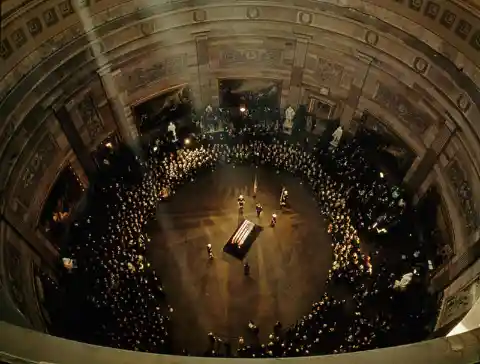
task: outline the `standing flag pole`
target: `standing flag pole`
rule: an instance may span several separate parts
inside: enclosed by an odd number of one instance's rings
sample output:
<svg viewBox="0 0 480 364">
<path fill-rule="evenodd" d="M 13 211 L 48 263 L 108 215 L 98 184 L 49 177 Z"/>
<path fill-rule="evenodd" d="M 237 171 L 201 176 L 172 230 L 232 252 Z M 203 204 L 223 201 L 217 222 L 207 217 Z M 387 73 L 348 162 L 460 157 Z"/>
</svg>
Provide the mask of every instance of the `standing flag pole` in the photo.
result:
<svg viewBox="0 0 480 364">
<path fill-rule="evenodd" d="M 255 177 L 253 187 L 253 197 L 256 198 L 257 190 L 258 186 L 257 179 L 257 175 L 255 172 Z"/>
</svg>

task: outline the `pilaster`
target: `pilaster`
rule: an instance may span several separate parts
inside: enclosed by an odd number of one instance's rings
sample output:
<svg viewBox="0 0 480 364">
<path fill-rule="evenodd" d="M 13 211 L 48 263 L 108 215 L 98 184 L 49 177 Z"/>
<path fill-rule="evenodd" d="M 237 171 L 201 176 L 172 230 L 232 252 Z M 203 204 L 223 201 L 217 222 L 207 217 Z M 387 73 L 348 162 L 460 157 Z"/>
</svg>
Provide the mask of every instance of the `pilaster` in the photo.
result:
<svg viewBox="0 0 480 364">
<path fill-rule="evenodd" d="M 447 145 L 451 138 L 455 130 L 454 124 L 447 121 L 441 125 L 430 146 L 420 160 L 418 157 L 411 166 L 404 179 L 403 183 L 413 191 L 417 191 L 425 181 L 437 162 L 440 155 Z"/>
<path fill-rule="evenodd" d="M 301 100 L 301 93 L 302 89 L 303 75 L 305 64 L 309 43 L 311 36 L 304 34 L 296 34 L 297 39 L 296 40 L 293 63 L 290 79 L 289 86 L 288 98 L 286 103 L 282 103 L 282 107 L 286 108 L 288 105 L 292 105 L 296 109 Z"/>
<path fill-rule="evenodd" d="M 87 177 L 91 180 L 95 173 L 96 169 L 95 165 L 86 146 L 83 142 L 80 134 L 76 128 L 71 116 L 65 105 L 58 107 L 53 107 L 53 112 L 69 144 L 74 152 L 77 159 Z"/>
<path fill-rule="evenodd" d="M 41 233 L 33 228 L 14 212 L 9 208 L 7 207 L 4 212 L 0 217 L 12 231 L 26 243 L 35 254 L 37 254 L 44 263 L 55 271 L 58 257 L 58 253 L 47 239 L 41 235 Z"/>
<path fill-rule="evenodd" d="M 83 169 L 81 164 L 76 156 L 74 156 L 72 160 L 71 159 L 70 164 L 73 170 L 78 177 L 81 183 L 85 189 L 89 186 L 89 182 L 88 177 Z"/>
<path fill-rule="evenodd" d="M 210 57 L 209 53 L 208 36 L 208 32 L 203 31 L 201 32 L 196 32 L 192 33 L 195 41 L 196 53 L 197 77 L 197 88 L 198 92 L 193 99 L 196 110 L 203 109 L 208 105 L 218 106 L 219 102 L 218 95 L 218 83 L 212 76 L 209 64 Z"/>
<path fill-rule="evenodd" d="M 360 81 L 358 86 L 355 82 L 352 82 L 350 88 L 347 100 L 345 101 L 342 113 L 340 116 L 340 123 L 344 130 L 349 131 L 352 126 L 352 121 L 354 117 L 359 104 L 360 99 L 363 93 L 363 90 L 369 76 L 371 67 L 375 59 L 367 55 L 363 54 L 359 56 L 363 61 L 367 63 L 367 66 Z"/>
<path fill-rule="evenodd" d="M 104 89 L 104 91 L 111 108 L 116 126 L 119 131 L 121 137 L 124 142 L 131 147 L 134 151 L 139 152 L 138 132 L 131 109 L 126 103 L 126 91 L 120 91 L 115 79 L 120 74 L 120 70 L 112 71 L 110 65 L 106 65 L 97 71 Z"/>
</svg>

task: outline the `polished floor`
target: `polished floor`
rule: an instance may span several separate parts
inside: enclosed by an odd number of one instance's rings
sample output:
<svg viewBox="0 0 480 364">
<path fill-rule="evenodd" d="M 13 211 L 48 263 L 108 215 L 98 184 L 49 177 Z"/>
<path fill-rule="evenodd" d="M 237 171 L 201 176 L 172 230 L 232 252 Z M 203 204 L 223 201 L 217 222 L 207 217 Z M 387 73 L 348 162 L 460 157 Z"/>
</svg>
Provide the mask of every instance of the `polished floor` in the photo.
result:
<svg viewBox="0 0 480 364">
<path fill-rule="evenodd" d="M 331 242 L 317 208 L 308 190 L 292 176 L 266 169 L 245 166 L 235 167 L 228 165 L 201 176 L 195 181 L 179 189 L 170 201 L 159 205 L 156 222 L 149 229 L 152 240 L 148 253 L 153 266 L 162 278 L 168 301 L 174 309 L 172 316 L 174 341 L 177 349 L 186 348 L 192 353 L 202 353 L 208 345 L 207 334 L 213 332 L 224 340 L 235 340 L 240 336 L 248 337 L 247 320 L 253 320 L 259 328 L 261 337 L 266 338 L 278 319 L 285 326 L 293 324 L 310 310 L 311 304 L 323 295 L 326 277 L 331 264 Z M 251 266 L 250 277 L 244 276 L 242 262 L 222 251 L 223 247 L 243 218 L 238 213 L 237 198 L 240 193 L 246 197 L 244 217 L 264 227 L 245 258 Z M 283 185 L 287 187 L 290 197 L 290 209 L 279 211 L 279 197 Z M 278 222 L 275 228 L 268 227 L 272 212 L 277 212 Z M 255 202 L 260 202 L 265 209 L 258 220 L 255 211 Z M 208 243 L 212 244 L 215 259 L 209 261 L 206 247 Z M 256 201 L 252 196 L 255 175 L 257 175 L 258 189 Z"/>
</svg>

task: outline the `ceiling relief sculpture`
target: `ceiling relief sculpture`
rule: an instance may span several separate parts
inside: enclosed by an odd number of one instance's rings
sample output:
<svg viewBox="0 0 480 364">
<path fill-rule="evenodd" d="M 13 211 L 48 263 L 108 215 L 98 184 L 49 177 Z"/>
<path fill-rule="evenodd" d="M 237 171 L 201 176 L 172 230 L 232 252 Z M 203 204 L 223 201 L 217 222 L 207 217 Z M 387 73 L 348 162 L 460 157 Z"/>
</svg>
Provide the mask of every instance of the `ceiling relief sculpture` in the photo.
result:
<svg viewBox="0 0 480 364">
<path fill-rule="evenodd" d="M 415 153 L 400 136 L 396 134 L 378 118 L 374 115 L 367 111 L 363 115 L 361 123 L 361 127 L 378 136 L 381 143 L 381 148 L 380 150 L 393 156 L 397 161 L 399 168 L 406 170 L 410 167 L 416 155 Z"/>
<path fill-rule="evenodd" d="M 305 25 L 309 25 L 312 23 L 313 19 L 313 14 L 308 12 L 298 12 L 297 17 L 298 15 L 298 22 Z"/>
<path fill-rule="evenodd" d="M 379 38 L 378 34 L 376 33 L 371 31 L 367 31 L 365 35 L 365 41 L 369 44 L 373 46 L 376 46 L 378 42 Z"/>
<path fill-rule="evenodd" d="M 246 15 L 248 19 L 257 19 L 260 15 L 260 11 L 258 7 L 248 7 L 246 11 Z"/>
<path fill-rule="evenodd" d="M 26 23 L 27 28 L 31 36 L 34 37 L 38 36 L 43 30 L 43 26 L 39 18 L 38 17 L 34 17 L 29 20 Z"/>
<path fill-rule="evenodd" d="M 131 92 L 150 83 L 154 82 L 162 78 L 178 74 L 185 70 L 188 66 L 187 59 L 188 61 L 188 53 L 182 54 L 166 58 L 162 61 L 147 67 L 141 66 L 132 70 L 128 70 L 123 80 L 125 89 Z"/>
<path fill-rule="evenodd" d="M 374 96 L 374 100 L 380 105 L 387 109 L 394 115 L 398 117 L 406 123 L 410 128 L 415 130 L 420 133 L 424 133 L 429 126 L 436 123 L 431 116 L 415 107 L 411 101 L 404 95 L 395 91 L 389 86 L 380 82 L 379 81 L 377 91 Z"/>
<path fill-rule="evenodd" d="M 463 94 L 461 94 L 457 99 L 457 105 L 461 111 L 465 113 L 466 112 L 468 111 L 471 105 L 471 103 L 467 95 Z"/>
<path fill-rule="evenodd" d="M 410 8 L 416 11 L 420 11 L 423 5 L 424 1 L 425 0 L 409 0 L 408 3 Z"/>
<path fill-rule="evenodd" d="M 206 20 L 207 18 L 207 12 L 204 10 L 197 10 L 193 12 L 193 20 L 196 22 L 202 22 Z"/>
<path fill-rule="evenodd" d="M 442 303 L 442 305 L 435 329 L 437 330 L 450 323 L 463 315 L 471 309 L 475 303 L 480 297 L 480 279 L 477 277 L 455 292 L 448 292 Z"/>
<path fill-rule="evenodd" d="M 59 19 L 57 12 L 55 8 L 50 8 L 43 12 L 43 19 L 46 26 L 49 27 L 53 26 L 58 23 Z"/>
<path fill-rule="evenodd" d="M 27 43 L 27 37 L 23 29 L 21 27 L 13 32 L 11 38 L 13 41 L 17 49 L 21 48 L 21 47 Z"/>
<path fill-rule="evenodd" d="M 416 57 L 413 65 L 415 71 L 421 74 L 424 74 L 428 68 L 429 65 L 428 62 L 424 59 L 420 57 Z"/>
<path fill-rule="evenodd" d="M 5 60 L 9 58 L 13 53 L 13 49 L 8 39 L 2 39 L 0 43 L 0 57 Z"/>
<path fill-rule="evenodd" d="M 444 26 L 445 28 L 450 29 L 451 29 L 456 20 L 457 16 L 457 15 L 449 10 L 445 10 L 442 15 L 440 19 L 440 24 Z"/>
<path fill-rule="evenodd" d="M 63 18 L 65 18 L 69 16 L 74 13 L 74 10 L 72 4 L 70 0 L 64 0 L 66 1 L 61 1 L 58 6 L 60 13 Z"/>
<path fill-rule="evenodd" d="M 462 213 L 464 215 L 466 222 L 466 226 L 468 233 L 472 233 L 480 228 L 480 217 L 468 179 L 460 164 L 457 160 L 453 160 L 447 168 L 447 174 L 460 204 Z"/>
<path fill-rule="evenodd" d="M 428 1 L 425 8 L 424 15 L 429 18 L 435 21 L 440 13 L 440 5 L 436 3 L 433 1 Z"/>
<path fill-rule="evenodd" d="M 112 62 L 112 69 L 118 66 L 124 45 L 132 53 L 137 51 L 138 44 L 147 44 L 165 28 L 154 15 L 172 13 L 172 17 L 182 13 L 185 3 L 181 1 L 171 1 L 146 8 L 136 8 L 127 3 L 117 4 L 116 9 L 101 10 L 99 0 L 54 0 L 12 23 L 9 18 L 17 9 L 3 16 L 8 19 L 8 25 L 4 25 L 0 45 L 0 62 L 8 60 L 8 65 L 17 64 L 16 69 L 6 76 L 0 85 L 0 114 L 13 115 L 26 94 L 40 97 L 62 93 L 64 86 L 56 86 L 68 77 L 81 78 L 88 65 L 94 74 L 95 59 L 100 52 Z M 277 22 L 269 30 L 275 38 L 277 27 L 300 28 L 302 32 L 329 37 L 332 43 L 336 43 L 340 33 L 351 43 L 372 51 L 385 45 L 385 35 L 392 30 L 403 32 L 410 43 L 399 37 L 404 42 L 391 52 L 392 58 L 402 58 L 404 49 L 408 55 L 405 70 L 396 74 L 413 74 L 439 87 L 459 110 L 471 113 L 478 103 L 472 93 L 451 75 L 434 60 L 443 57 L 417 35 L 419 31 L 429 32 L 431 23 L 436 27 L 434 33 L 441 37 L 443 32 L 455 37 L 459 52 L 464 52 L 466 58 L 472 59 L 472 51 L 480 51 L 480 24 L 451 3 L 438 0 L 368 0 L 388 10 L 394 9 L 408 20 L 420 25 L 411 31 L 395 23 L 391 26 L 376 18 L 372 7 L 360 5 L 351 9 L 322 1 L 325 16 L 335 13 L 335 22 L 351 22 L 347 12 L 355 12 L 358 16 L 356 33 L 350 33 L 347 26 L 344 33 L 335 28 L 333 18 L 331 30 L 318 27 L 319 14 L 312 10 L 312 3 L 300 0 L 287 18 L 273 3 L 268 6 L 232 4 L 232 17 L 253 32 L 259 31 L 256 37 L 264 36 L 260 29 L 268 22 Z M 291 69 L 293 54 L 295 39 L 287 39 L 293 44 L 291 53 L 287 48 L 270 41 L 261 46 L 256 43 L 244 43 L 239 46 L 229 45 L 230 49 L 215 49 L 214 60 L 209 53 L 210 67 L 217 66 L 228 68 L 243 67 L 247 69 L 268 68 L 274 71 Z M 183 54 L 164 58 L 164 54 L 157 58 L 140 63 L 129 69 L 121 69 L 123 87 L 131 93 L 162 78 L 185 73 L 192 55 Z M 374 100 L 403 120 L 414 132 L 422 133 L 436 120 L 417 104 L 418 97 L 410 99 L 409 94 L 380 85 Z M 178 27 L 191 36 L 190 26 L 204 29 L 215 23 L 210 33 L 222 32 L 220 14 L 219 2 L 208 0 L 197 8 L 185 10 L 184 24 Z M 332 90 L 331 84 L 341 85 L 348 91 L 351 83 L 345 73 L 351 72 L 349 63 L 347 72 L 343 66 L 330 60 L 322 59 L 316 61 L 306 60 L 318 80 Z M 95 105 L 80 105 L 91 137 L 97 135 L 103 126 L 94 111 Z M 94 45 L 85 35 L 84 27 L 76 13 L 89 6 L 95 28 L 91 30 L 98 42 Z M 442 85 L 431 78 L 435 72 L 446 81 Z M 28 187 L 35 176 L 29 170 L 25 177 Z M 412 39 L 416 33 L 416 42 L 430 49 L 430 53 L 415 45 Z M 130 43 L 123 42 L 119 34 L 129 35 Z M 394 22 L 396 17 L 392 14 L 388 19 Z M 368 27 L 360 28 L 364 20 Z M 103 0 L 101 7 L 110 0 Z M 136 33 L 142 40 L 137 42 Z M 390 49 L 381 49 L 387 54 Z M 136 32 L 129 30 L 135 26 Z M 333 58 L 325 54 L 321 57 Z M 23 115 L 17 117 L 23 121 Z"/>
<path fill-rule="evenodd" d="M 254 64 L 261 64 L 267 66 L 278 66 L 282 64 L 283 56 L 283 51 L 280 49 L 232 49 L 223 49 L 220 53 L 219 66 L 224 67 Z"/>
<path fill-rule="evenodd" d="M 22 203 L 26 207 L 28 207 L 32 201 L 34 195 L 39 183 L 42 178 L 58 152 L 58 148 L 51 135 L 47 133 L 43 138 L 32 157 L 30 159 L 22 174 L 16 190 L 16 194 L 18 201 Z"/>
<path fill-rule="evenodd" d="M 405 10 L 418 12 L 424 16 L 427 21 L 440 24 L 444 31 L 451 31 L 461 41 L 475 50 L 480 52 L 480 22 L 472 22 L 463 14 L 467 14 L 464 10 L 454 7 L 450 2 L 417 0 L 390 0 L 398 4 L 402 4 L 405 8 Z M 75 13 L 75 8 L 70 1 L 58 1 L 55 5 L 36 16 L 26 17 L 26 21 L 24 25 L 30 36 L 28 40 L 26 36 L 18 38 L 18 33 L 14 36 L 18 29 L 14 29 L 4 32 L 5 38 L 1 41 L 6 43 L 14 37 L 18 40 L 20 40 L 20 44 L 25 44 L 29 39 L 33 40 L 40 34 L 49 28 L 60 25 L 64 19 L 68 18 Z M 312 23 L 313 17 L 312 13 L 305 11 L 301 11 L 297 13 L 297 21 L 302 24 L 308 25 Z M 245 9 L 246 19 L 259 19 L 261 12 L 261 7 L 250 6 Z M 95 14 L 95 3 L 88 0 L 77 0 L 76 4 L 78 12 L 87 7 L 92 7 L 92 14 Z M 173 2 L 168 4 L 168 7 L 163 6 L 161 12 L 177 10 L 183 6 L 182 2 Z M 204 21 L 206 18 L 206 13 L 203 9 L 193 12 L 193 19 L 195 22 Z M 366 40 L 369 44 L 375 45 L 379 37 L 373 32 L 368 30 Z M 19 7 L 11 9 L 3 14 L 4 20 L 21 8 L 21 4 Z M 388 8 L 388 1 L 381 1 L 380 5 Z M 145 9 L 138 9 L 138 12 L 145 12 Z M 408 12 L 402 15 L 407 16 Z M 216 4 L 213 0 L 211 4 Z"/>
<path fill-rule="evenodd" d="M 480 30 L 477 30 L 474 35 L 471 39 L 470 41 L 470 45 L 478 51 L 480 52 Z"/>
<path fill-rule="evenodd" d="M 36 16 L 26 17 L 25 27 L 4 31 L 5 37 L 0 44 L 0 56 L 4 59 L 8 59 L 15 51 L 17 47 L 24 47 L 25 40 L 29 41 L 33 40 L 41 33 L 50 27 L 61 26 L 63 19 L 74 13 L 76 8 L 91 7 L 92 16 L 95 15 L 100 20 L 95 31 L 97 38 L 103 37 L 120 26 L 125 28 L 131 23 L 139 20 L 139 16 L 147 21 L 160 10 L 160 5 L 148 10 L 142 9 L 137 9 L 136 14 L 130 13 L 128 8 L 121 5 L 115 10 L 104 12 L 101 16 L 95 8 L 95 1 L 77 0 L 74 7 L 70 1 L 61 1 L 51 8 L 44 10 Z M 480 30 L 464 17 L 462 10 L 456 11 L 454 7 L 448 6 L 439 1 L 395 1 L 395 3 L 404 5 L 406 10 L 418 12 L 431 21 L 441 22 L 444 28 L 450 27 L 453 33 L 476 49 L 480 49 Z M 57 33 L 64 41 L 55 42 L 42 51 L 43 59 L 48 57 L 54 52 L 65 46 L 70 39 L 77 37 L 85 31 L 78 23 Z M 312 13 L 308 11 L 308 4 L 304 3 L 305 11 L 297 11 L 297 21 L 308 26 L 313 20 Z M 250 7 L 243 8 L 249 19 L 256 19 L 261 14 L 266 13 L 263 8 L 258 6 Z M 365 34 L 365 42 L 373 46 L 377 44 L 379 36 L 374 30 L 368 30 Z M 207 15 L 201 8 L 193 12 L 192 22 L 197 22 L 205 20 Z M 163 13 L 167 11 L 177 10 L 182 7 L 181 2 L 169 2 L 168 8 L 162 4 Z M 340 14 L 342 8 L 331 4 L 324 4 L 327 8 Z M 380 5 L 389 7 L 384 2 Z M 362 12 L 366 9 L 357 9 Z M 7 11 L 6 18 L 10 15 Z M 151 34 L 150 29 L 146 34 Z M 422 73 L 423 69 L 417 71 Z M 215 1 L 210 2 L 214 5 Z M 32 64 L 32 68 L 36 65 Z"/>
<path fill-rule="evenodd" d="M 318 81 L 322 84 L 339 84 L 342 77 L 344 70 L 344 66 L 328 61 L 324 59 L 319 59 L 317 69 L 317 77 Z"/>
</svg>

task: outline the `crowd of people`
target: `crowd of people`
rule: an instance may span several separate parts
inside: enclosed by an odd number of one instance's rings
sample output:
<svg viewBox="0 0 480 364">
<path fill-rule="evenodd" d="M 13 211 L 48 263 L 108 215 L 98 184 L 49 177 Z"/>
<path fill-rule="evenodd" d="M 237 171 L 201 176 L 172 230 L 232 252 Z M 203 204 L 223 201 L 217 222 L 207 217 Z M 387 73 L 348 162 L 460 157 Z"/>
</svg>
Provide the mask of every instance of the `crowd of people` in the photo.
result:
<svg viewBox="0 0 480 364">
<path fill-rule="evenodd" d="M 256 337 L 257 326 L 253 324 L 251 343 L 247 344 L 244 337 L 239 340 L 238 355 L 242 357 L 275 357 L 312 355 L 347 352 L 379 347 L 420 339 L 428 331 L 427 326 L 432 317 L 434 303 L 426 291 L 422 280 L 427 274 L 426 258 L 405 241 L 400 264 L 388 264 L 386 257 L 380 255 L 382 241 L 395 233 L 397 239 L 414 239 L 412 226 L 401 221 L 407 207 L 403 191 L 397 186 L 390 186 L 381 172 L 376 170 L 366 159 L 358 140 L 353 140 L 337 149 L 321 148 L 317 145 L 307 150 L 302 142 L 293 144 L 271 134 L 263 133 L 256 128 L 256 132 L 247 132 L 233 143 L 218 144 L 218 140 L 212 145 L 217 157 L 227 163 L 261 165 L 292 173 L 303 183 L 310 186 L 324 219 L 328 222 L 328 232 L 332 235 L 333 265 L 329 273 L 328 290 L 324 297 L 312 304 L 312 311 L 299 320 L 297 324 L 283 331 L 273 327 L 268 343 L 261 343 Z M 409 271 L 415 271 L 415 281 L 408 291 L 395 288 L 395 281 Z M 380 235 L 379 244 L 372 253 L 373 257 L 367 253 L 369 247 L 361 246 L 360 235 L 371 241 Z M 206 355 L 225 355 L 225 351 L 217 344 L 224 342 L 220 339 L 212 343 Z M 409 295 L 413 295 L 417 302 L 409 304 Z"/>
<path fill-rule="evenodd" d="M 407 241 L 415 239 L 408 217 L 413 214 L 401 188 L 390 185 L 365 157 L 360 141 L 354 139 L 333 149 L 323 145 L 295 141 L 262 126 L 253 126 L 241 130 L 202 134 L 195 143 L 188 145 L 175 144 L 166 139 L 159 139 L 145 149 L 144 155 L 133 156 L 121 150 L 116 152 L 105 166 L 105 174 L 90 192 L 89 204 L 83 214 L 71 227 L 69 243 L 64 255 L 73 263 L 61 283 L 66 304 L 61 319 L 63 336 L 97 344 L 130 350 L 160 353 L 174 353 L 170 333 L 176 328 L 169 316 L 175 308 L 170 306 L 160 278 L 151 267 L 144 254 L 151 240 L 145 232 L 147 223 L 154 218 L 157 206 L 200 173 L 209 173 L 222 163 L 249 164 L 290 172 L 311 189 L 332 238 L 333 265 L 330 271 L 325 295 L 312 304 L 312 310 L 290 327 L 283 327 L 279 321 L 265 343 L 258 336 L 259 330 L 271 330 L 246 322 L 252 333 L 251 337 L 239 338 L 236 344 L 210 333 L 210 346 L 203 354 L 208 356 L 273 357 L 317 355 L 355 351 L 398 344 L 423 339 L 427 333 L 433 310 L 432 298 L 426 293 L 425 280 L 427 276 L 426 259 Z M 385 245 L 394 240 L 402 242 L 399 259 L 393 260 L 383 254 Z M 415 273 L 411 283 L 399 291 L 394 282 L 410 271 Z M 378 241 L 378 244 L 365 244 L 364 241 Z"/>
</svg>

